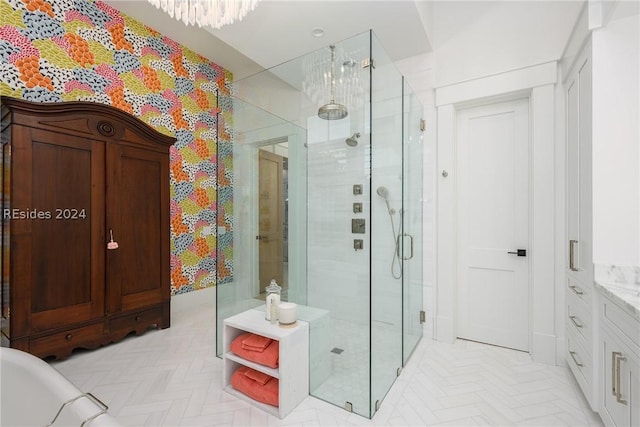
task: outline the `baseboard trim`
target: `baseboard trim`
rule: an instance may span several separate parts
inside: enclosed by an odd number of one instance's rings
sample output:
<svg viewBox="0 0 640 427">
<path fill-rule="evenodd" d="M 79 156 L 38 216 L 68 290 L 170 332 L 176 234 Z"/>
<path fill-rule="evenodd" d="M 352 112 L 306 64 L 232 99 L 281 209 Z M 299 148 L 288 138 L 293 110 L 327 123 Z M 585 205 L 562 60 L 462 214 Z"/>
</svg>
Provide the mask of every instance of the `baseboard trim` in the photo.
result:
<svg viewBox="0 0 640 427">
<path fill-rule="evenodd" d="M 201 289 L 172 296 L 171 299 L 171 312 L 193 309 L 195 307 L 216 305 L 216 287 L 208 287 Z"/>
<path fill-rule="evenodd" d="M 531 355 L 533 361 L 550 365 L 557 365 L 557 337 L 554 335 L 535 333 L 534 331 L 532 339 L 532 344 Z"/>
<path fill-rule="evenodd" d="M 454 342 L 456 337 L 454 331 L 454 326 L 453 319 L 448 317 L 440 316 L 436 316 L 435 319 L 434 332 L 435 330 L 434 336 L 436 341 L 452 343 Z"/>
<path fill-rule="evenodd" d="M 556 337 L 556 366 L 567 367 L 566 358 L 566 338 L 563 336 L 559 337 Z"/>
</svg>

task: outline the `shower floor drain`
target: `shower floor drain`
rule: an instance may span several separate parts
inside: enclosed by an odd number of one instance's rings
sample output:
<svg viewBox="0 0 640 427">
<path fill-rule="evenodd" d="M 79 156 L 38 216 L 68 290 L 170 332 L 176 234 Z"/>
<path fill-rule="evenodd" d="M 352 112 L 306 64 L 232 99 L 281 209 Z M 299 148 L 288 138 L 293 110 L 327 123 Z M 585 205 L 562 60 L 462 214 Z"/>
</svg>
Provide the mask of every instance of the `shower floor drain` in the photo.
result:
<svg viewBox="0 0 640 427">
<path fill-rule="evenodd" d="M 344 350 L 340 348 L 339 348 L 336 347 L 332 349 L 331 352 L 337 354 L 341 354 Z"/>
</svg>

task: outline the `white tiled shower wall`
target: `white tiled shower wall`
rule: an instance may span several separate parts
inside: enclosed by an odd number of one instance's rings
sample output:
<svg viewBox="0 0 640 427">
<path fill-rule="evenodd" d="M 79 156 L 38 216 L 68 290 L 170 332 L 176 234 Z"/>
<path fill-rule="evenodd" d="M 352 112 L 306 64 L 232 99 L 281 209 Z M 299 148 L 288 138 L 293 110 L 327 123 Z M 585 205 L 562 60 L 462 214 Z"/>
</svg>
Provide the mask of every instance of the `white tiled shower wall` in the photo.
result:
<svg viewBox="0 0 640 427">
<path fill-rule="evenodd" d="M 368 144 L 368 135 L 361 134 L 360 143 L 355 147 L 346 146 L 345 140 L 349 135 L 345 132 L 336 138 L 324 141 L 311 139 L 315 133 L 309 131 L 308 150 L 308 299 L 310 306 L 321 307 L 330 311 L 333 316 L 340 314 L 347 320 L 357 322 L 368 322 L 369 304 L 369 254 L 371 225 L 369 211 L 370 207 L 369 198 L 370 191 L 365 162 L 365 154 Z M 351 234 L 351 221 L 354 217 L 366 219 L 366 234 Z M 363 239 L 364 250 L 354 250 L 353 238 Z M 353 202 L 362 202 L 363 210 L 362 214 L 353 214 Z M 361 185 L 363 195 L 353 195 L 353 185 Z"/>
<path fill-rule="evenodd" d="M 402 214 L 402 115 L 402 80 L 395 66 L 390 64 L 385 67 L 378 66 L 375 72 L 379 74 L 375 81 L 390 83 L 374 87 L 371 125 L 366 118 L 368 111 L 352 111 L 355 117 L 333 122 L 323 121 L 311 116 L 308 121 L 308 251 L 309 305 L 327 308 L 336 318 L 368 324 L 370 304 L 372 320 L 387 323 L 397 323 L 402 309 L 402 285 L 400 280 L 393 278 L 391 271 L 395 246 L 390 216 L 384 200 L 375 192 L 381 185 L 388 189 L 394 229 L 398 231 L 403 213 L 410 223 L 423 222 L 417 232 L 414 261 L 407 262 L 405 273 L 409 287 L 422 287 L 426 309 L 430 314 L 433 265 L 433 215 L 432 211 L 433 191 L 433 162 L 410 158 L 404 161 L 415 169 L 419 166 L 428 168 L 407 185 L 417 188 L 426 184 L 424 194 L 414 194 L 411 202 L 421 204 L 422 212 L 406 204 Z M 414 129 L 405 129 L 405 140 L 410 132 L 416 144 L 418 138 L 432 160 L 433 144 L 425 145 L 424 134 Z M 351 218 L 364 218 L 366 222 L 366 234 L 351 234 Z M 355 147 L 348 146 L 344 139 L 360 131 L 359 144 Z M 353 242 L 356 238 L 364 240 L 364 251 L 353 250 Z M 363 213 L 356 215 L 353 211 L 353 202 L 363 203 Z M 352 187 L 357 184 L 362 185 L 363 195 L 354 195 Z M 429 73 L 430 62 L 428 58 L 420 64 Z M 373 174 L 368 168 L 372 154 Z M 424 264 L 424 268 L 411 269 L 419 263 Z M 395 274 L 399 275 L 399 267 L 396 261 Z M 426 107 L 423 114 L 434 109 Z M 367 132 L 373 128 L 373 136 Z"/>
</svg>

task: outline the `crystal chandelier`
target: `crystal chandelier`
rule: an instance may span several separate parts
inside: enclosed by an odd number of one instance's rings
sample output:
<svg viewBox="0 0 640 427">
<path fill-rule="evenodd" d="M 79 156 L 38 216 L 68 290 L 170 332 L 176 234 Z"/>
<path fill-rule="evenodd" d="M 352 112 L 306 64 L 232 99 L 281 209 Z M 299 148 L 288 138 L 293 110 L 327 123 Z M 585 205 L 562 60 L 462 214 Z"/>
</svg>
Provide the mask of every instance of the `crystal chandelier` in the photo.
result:
<svg viewBox="0 0 640 427">
<path fill-rule="evenodd" d="M 250 12 L 255 8 L 259 0 L 147 0 L 148 2 L 167 13 L 172 17 L 182 22 L 187 25 L 192 25 L 196 24 L 200 27 L 210 27 L 218 29 L 225 25 L 231 24 L 236 21 L 240 21 Z"/>
</svg>

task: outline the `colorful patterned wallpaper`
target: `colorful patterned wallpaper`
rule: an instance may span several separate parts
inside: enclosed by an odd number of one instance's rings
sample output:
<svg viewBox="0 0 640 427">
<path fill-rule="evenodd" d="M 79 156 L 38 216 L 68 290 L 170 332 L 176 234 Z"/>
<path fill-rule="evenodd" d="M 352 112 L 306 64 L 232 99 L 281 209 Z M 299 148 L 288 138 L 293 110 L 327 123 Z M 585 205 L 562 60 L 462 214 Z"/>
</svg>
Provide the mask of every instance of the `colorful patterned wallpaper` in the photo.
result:
<svg viewBox="0 0 640 427">
<path fill-rule="evenodd" d="M 231 105 L 227 101 L 231 85 L 230 73 L 154 30 L 128 17 L 101 1 L 87 0 L 0 0 L 0 94 L 37 102 L 90 101 L 111 105 L 133 114 L 163 133 L 176 137 L 177 141 L 171 149 L 171 272 L 172 294 L 178 294 L 230 281 L 232 276 L 231 171 Z M 212 234 L 203 233 L 205 226 L 211 226 Z M 217 230 L 225 228 L 226 232 L 217 237 Z"/>
</svg>

